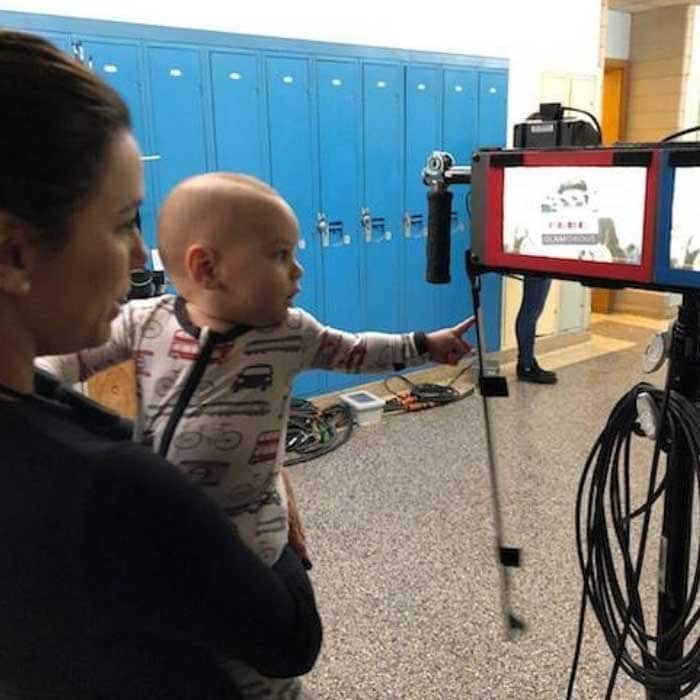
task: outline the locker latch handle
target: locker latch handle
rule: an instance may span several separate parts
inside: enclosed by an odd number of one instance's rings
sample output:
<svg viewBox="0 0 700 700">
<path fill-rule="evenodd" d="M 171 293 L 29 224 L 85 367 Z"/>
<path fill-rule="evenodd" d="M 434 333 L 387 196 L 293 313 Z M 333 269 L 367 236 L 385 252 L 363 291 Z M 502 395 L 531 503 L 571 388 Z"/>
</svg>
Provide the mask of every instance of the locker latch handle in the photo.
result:
<svg viewBox="0 0 700 700">
<path fill-rule="evenodd" d="M 369 243 L 372 241 L 372 220 L 371 213 L 369 208 L 366 207 L 361 209 L 361 215 L 360 219 L 364 232 L 366 242 Z"/>
<path fill-rule="evenodd" d="M 412 238 L 413 227 L 418 227 L 420 235 L 424 235 L 423 226 L 424 219 L 423 214 L 410 214 L 407 212 L 404 216 L 404 232 L 405 238 Z"/>
<path fill-rule="evenodd" d="M 344 226 L 342 221 L 329 221 L 328 224 L 328 228 L 329 236 L 334 237 L 334 240 L 338 240 L 340 245 L 349 245 L 351 241 L 350 240 L 350 235 L 346 236 L 344 233 Z"/>
<path fill-rule="evenodd" d="M 322 243 L 322 247 L 327 248 L 330 244 L 330 236 L 328 222 L 327 218 L 324 213 L 318 211 L 317 216 L 317 230 L 321 235 Z"/>
</svg>

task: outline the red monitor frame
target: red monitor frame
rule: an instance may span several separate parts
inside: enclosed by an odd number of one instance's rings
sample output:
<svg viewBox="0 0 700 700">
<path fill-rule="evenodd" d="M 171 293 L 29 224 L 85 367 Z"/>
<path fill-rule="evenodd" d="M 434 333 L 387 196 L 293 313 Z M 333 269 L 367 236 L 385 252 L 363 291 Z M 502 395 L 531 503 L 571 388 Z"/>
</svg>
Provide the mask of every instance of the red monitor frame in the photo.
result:
<svg viewBox="0 0 700 700">
<path fill-rule="evenodd" d="M 604 280 L 630 283 L 635 286 L 649 286 L 653 281 L 660 159 L 659 153 L 649 148 L 586 148 L 580 149 L 481 151 L 474 154 L 472 166 L 472 208 L 473 214 L 472 251 L 478 264 L 497 270 L 526 272 L 531 271 L 550 276 L 586 280 Z M 641 264 L 637 265 L 619 263 L 599 262 L 509 253 L 503 250 L 503 210 L 504 176 L 506 167 L 548 167 L 583 166 L 634 166 L 647 168 L 644 223 Z"/>
</svg>

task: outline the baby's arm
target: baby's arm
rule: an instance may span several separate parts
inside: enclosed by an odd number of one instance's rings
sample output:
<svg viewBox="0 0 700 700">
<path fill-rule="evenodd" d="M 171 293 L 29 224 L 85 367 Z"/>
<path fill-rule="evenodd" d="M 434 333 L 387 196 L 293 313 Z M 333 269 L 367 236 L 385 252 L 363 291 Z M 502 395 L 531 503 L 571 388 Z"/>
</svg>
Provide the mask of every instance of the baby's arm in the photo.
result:
<svg viewBox="0 0 700 700">
<path fill-rule="evenodd" d="M 453 328 L 446 328 L 426 334 L 421 332 L 394 334 L 367 332 L 353 334 L 322 325 L 310 315 L 296 310 L 301 315 L 305 328 L 305 348 L 304 367 L 337 370 L 354 373 L 394 370 L 399 371 L 408 366 L 420 365 L 428 361 L 455 364 L 466 354 L 470 353 L 473 348 L 460 337 L 475 323 L 473 317 L 466 319 Z"/>
<path fill-rule="evenodd" d="M 104 345 L 65 355 L 42 356 L 35 359 L 35 366 L 50 373 L 63 382 L 72 384 L 83 381 L 102 370 L 117 364 L 132 357 L 133 353 L 133 334 L 131 326 L 131 315 L 130 304 L 125 304 L 121 309 L 120 314 L 111 322 L 110 338 Z"/>
</svg>

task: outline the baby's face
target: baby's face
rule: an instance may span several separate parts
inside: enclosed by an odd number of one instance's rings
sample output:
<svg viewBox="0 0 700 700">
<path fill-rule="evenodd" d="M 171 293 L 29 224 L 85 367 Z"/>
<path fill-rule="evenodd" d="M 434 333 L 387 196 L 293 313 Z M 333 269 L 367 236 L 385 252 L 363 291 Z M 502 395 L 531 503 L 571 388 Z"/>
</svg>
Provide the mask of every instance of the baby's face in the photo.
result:
<svg viewBox="0 0 700 700">
<path fill-rule="evenodd" d="M 232 242 L 222 252 L 222 283 L 224 287 L 223 312 L 230 321 L 255 326 L 267 326 L 282 322 L 300 289 L 299 281 L 304 271 L 295 256 L 299 235 L 296 217 L 287 205 L 272 206 L 266 220 L 246 231 L 236 233 Z"/>
</svg>

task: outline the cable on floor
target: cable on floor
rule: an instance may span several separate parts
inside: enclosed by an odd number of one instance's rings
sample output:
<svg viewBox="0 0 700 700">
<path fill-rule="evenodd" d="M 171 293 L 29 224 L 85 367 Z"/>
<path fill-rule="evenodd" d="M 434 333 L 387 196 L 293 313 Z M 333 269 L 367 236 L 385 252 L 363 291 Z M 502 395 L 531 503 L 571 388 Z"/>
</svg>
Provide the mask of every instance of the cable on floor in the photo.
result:
<svg viewBox="0 0 700 700">
<path fill-rule="evenodd" d="M 322 410 L 310 402 L 303 399 L 292 398 L 287 429 L 285 467 L 315 459 L 336 449 L 345 443 L 350 438 L 353 428 L 353 421 L 350 407 L 340 402 Z"/>
<path fill-rule="evenodd" d="M 384 408 L 385 413 L 393 415 L 409 412 L 424 410 L 448 404 L 466 398 L 474 393 L 474 386 L 461 393 L 452 385 L 473 366 L 473 362 L 463 367 L 446 385 L 431 383 L 421 383 L 415 384 L 404 375 L 394 375 L 384 380 L 384 388 L 395 397 L 387 401 Z M 393 390 L 389 383 L 398 380 L 409 388 L 401 390 Z"/>
</svg>

